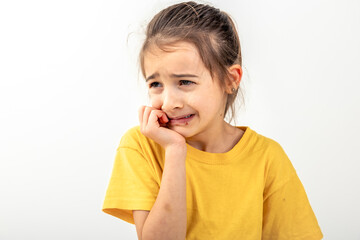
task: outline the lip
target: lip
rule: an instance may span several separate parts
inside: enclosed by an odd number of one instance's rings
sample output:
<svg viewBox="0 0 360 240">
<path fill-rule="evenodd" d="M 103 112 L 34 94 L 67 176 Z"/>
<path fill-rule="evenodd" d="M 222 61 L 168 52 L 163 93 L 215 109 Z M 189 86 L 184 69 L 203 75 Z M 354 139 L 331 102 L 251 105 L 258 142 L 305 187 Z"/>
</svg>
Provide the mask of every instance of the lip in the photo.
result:
<svg viewBox="0 0 360 240">
<path fill-rule="evenodd" d="M 172 125 L 178 124 L 179 125 L 185 124 L 186 126 L 195 116 L 195 114 L 189 114 L 187 115 L 185 115 L 181 117 L 177 118 L 170 119 L 169 124 Z M 188 118 L 183 118 L 189 115 L 190 115 L 192 116 Z"/>
<path fill-rule="evenodd" d="M 187 115 L 183 115 L 178 117 L 170 118 L 169 116 L 169 120 L 175 120 L 183 118 L 189 115 L 194 115 L 192 114 L 185 114 Z"/>
</svg>

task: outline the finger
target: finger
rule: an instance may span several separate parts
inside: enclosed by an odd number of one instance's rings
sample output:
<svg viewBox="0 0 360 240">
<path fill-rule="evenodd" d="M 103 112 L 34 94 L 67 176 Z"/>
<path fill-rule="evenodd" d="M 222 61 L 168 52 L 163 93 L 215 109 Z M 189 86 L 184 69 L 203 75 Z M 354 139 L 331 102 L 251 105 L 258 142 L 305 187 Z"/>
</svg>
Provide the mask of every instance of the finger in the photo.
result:
<svg viewBox="0 0 360 240">
<path fill-rule="evenodd" d="M 162 126 L 167 125 L 165 124 L 169 121 L 167 117 L 165 112 L 161 110 L 153 110 L 152 113 L 154 113 L 158 119 L 157 120 L 160 124 Z"/>
<path fill-rule="evenodd" d="M 165 113 L 161 111 L 161 116 L 160 114 L 159 121 L 160 123 L 164 124 L 168 122 L 168 120 Z"/>
<path fill-rule="evenodd" d="M 151 107 L 146 106 L 144 111 L 143 118 L 143 125 L 145 128 L 148 124 L 148 121 L 150 114 L 152 110 Z"/>
<path fill-rule="evenodd" d="M 146 106 L 142 105 L 143 106 L 140 106 L 138 110 L 138 115 L 140 124 L 141 126 L 143 121 L 143 117 L 144 111 Z"/>
<path fill-rule="evenodd" d="M 162 111 L 158 110 L 152 110 L 149 117 L 148 124 L 147 126 L 152 128 L 153 127 L 160 127 L 160 123 L 159 121 L 162 116 L 164 113 Z"/>
<path fill-rule="evenodd" d="M 160 115 L 159 118 L 160 121 L 165 123 L 169 121 L 169 120 L 165 112 L 159 108 L 151 107 L 151 109 L 162 112 L 163 113 L 161 117 Z"/>
<path fill-rule="evenodd" d="M 169 120 L 165 112 L 164 113 L 162 117 L 163 122 L 166 123 L 169 121 Z"/>
</svg>

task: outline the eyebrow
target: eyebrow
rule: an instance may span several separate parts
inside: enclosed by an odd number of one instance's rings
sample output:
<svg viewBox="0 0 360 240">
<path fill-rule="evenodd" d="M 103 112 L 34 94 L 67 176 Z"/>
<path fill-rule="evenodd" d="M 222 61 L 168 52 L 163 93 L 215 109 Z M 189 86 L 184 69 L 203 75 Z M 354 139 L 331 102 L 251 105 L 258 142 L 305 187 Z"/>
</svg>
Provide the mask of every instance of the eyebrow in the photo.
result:
<svg viewBox="0 0 360 240">
<path fill-rule="evenodd" d="M 198 77 L 197 75 L 189 74 L 171 74 L 170 77 L 175 78 L 190 77 Z M 153 74 L 147 78 L 146 77 L 146 82 L 159 76 L 159 73 L 155 73 Z"/>
</svg>

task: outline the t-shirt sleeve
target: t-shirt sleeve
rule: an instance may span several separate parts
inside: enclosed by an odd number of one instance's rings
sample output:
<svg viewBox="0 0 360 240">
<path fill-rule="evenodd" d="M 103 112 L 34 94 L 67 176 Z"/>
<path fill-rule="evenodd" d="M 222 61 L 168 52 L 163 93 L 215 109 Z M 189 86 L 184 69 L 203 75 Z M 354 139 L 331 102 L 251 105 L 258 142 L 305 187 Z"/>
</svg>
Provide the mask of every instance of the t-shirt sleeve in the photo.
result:
<svg viewBox="0 0 360 240">
<path fill-rule="evenodd" d="M 265 184 L 263 200 L 263 223 L 262 240 L 269 240 L 274 239 L 281 240 L 319 240 L 323 238 L 323 235 L 311 206 L 304 188 L 290 160 L 280 145 L 276 144 L 273 161 L 270 164 Z"/>
<path fill-rule="evenodd" d="M 116 155 L 110 180 L 106 193 L 102 209 L 102 211 L 116 217 L 128 222 L 134 224 L 132 210 L 146 210 L 150 211 L 156 199 L 160 187 L 157 181 L 154 173 L 148 161 L 139 150 L 127 147 L 119 147 L 116 152 Z"/>
</svg>

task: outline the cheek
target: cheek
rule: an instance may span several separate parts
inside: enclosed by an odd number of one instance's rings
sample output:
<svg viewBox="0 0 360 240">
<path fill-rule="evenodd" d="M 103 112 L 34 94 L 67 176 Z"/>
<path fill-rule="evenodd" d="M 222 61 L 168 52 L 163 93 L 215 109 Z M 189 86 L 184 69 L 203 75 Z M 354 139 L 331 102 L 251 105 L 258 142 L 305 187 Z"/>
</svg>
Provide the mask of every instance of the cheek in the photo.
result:
<svg viewBox="0 0 360 240">
<path fill-rule="evenodd" d="M 216 92 L 212 91 L 214 90 L 210 88 L 203 88 L 205 89 L 201 89 L 201 91 L 195 91 L 195 92 L 190 94 L 189 97 L 189 101 L 202 105 L 205 104 L 215 103 L 218 101 L 218 97 Z"/>
<path fill-rule="evenodd" d="M 214 112 L 220 111 L 217 109 L 221 108 L 223 100 L 219 93 L 218 92 L 210 91 L 206 91 L 208 92 L 203 92 L 200 94 L 198 94 L 191 99 L 193 103 L 193 106 L 198 106 L 200 112 L 201 111 L 211 114 Z"/>
<path fill-rule="evenodd" d="M 206 94 L 197 92 L 193 94 L 187 98 L 187 104 L 197 111 L 199 113 L 208 112 L 209 106 L 213 106 L 214 103 L 212 102 L 211 97 Z"/>
<path fill-rule="evenodd" d="M 195 107 L 200 104 L 201 104 L 202 98 L 201 93 L 196 91 L 188 93 L 187 93 L 185 97 L 186 101 L 186 104 L 191 105 L 189 106 Z"/>
</svg>

